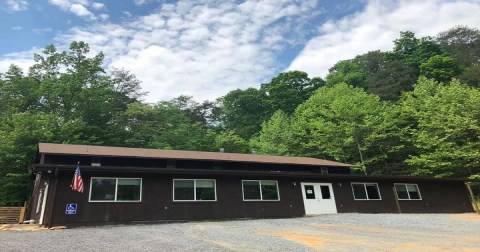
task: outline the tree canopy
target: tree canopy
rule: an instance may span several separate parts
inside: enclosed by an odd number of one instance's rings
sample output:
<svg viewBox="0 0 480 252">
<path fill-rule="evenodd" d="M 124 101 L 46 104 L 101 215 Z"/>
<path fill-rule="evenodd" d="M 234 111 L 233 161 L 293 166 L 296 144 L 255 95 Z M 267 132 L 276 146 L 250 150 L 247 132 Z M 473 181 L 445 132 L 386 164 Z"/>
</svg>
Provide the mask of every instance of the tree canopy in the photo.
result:
<svg viewBox="0 0 480 252">
<path fill-rule="evenodd" d="M 334 63 L 324 80 L 301 71 L 291 71 L 280 73 L 268 82 L 251 88 L 233 90 L 214 101 L 196 101 L 193 97 L 181 96 L 152 104 L 141 101 L 144 95 L 139 78 L 123 69 L 104 69 L 104 53 L 92 55 L 88 44 L 80 41 L 71 43 L 67 50 L 61 51 L 49 44 L 41 53 L 33 55 L 34 63 L 28 71 L 14 65 L 0 75 L 0 205 L 19 205 L 27 198 L 32 186 L 30 168 L 35 159 L 38 142 L 66 143 L 187 150 L 214 151 L 276 155 L 307 156 L 357 164 L 355 172 L 389 175 L 425 175 L 439 177 L 461 177 L 480 178 L 480 116 L 478 106 L 480 102 L 480 34 L 479 29 L 459 26 L 441 33 L 434 37 L 418 37 L 411 31 L 401 32 L 391 51 L 373 51 Z"/>
</svg>

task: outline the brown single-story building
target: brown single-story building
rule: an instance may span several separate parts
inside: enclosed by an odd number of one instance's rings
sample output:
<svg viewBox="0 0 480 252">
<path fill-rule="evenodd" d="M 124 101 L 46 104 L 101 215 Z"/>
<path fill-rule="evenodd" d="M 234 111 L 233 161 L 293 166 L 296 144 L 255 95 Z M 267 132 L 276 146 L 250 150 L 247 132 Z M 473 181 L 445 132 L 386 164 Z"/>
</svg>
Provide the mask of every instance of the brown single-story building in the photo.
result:
<svg viewBox="0 0 480 252">
<path fill-rule="evenodd" d="M 64 225 L 78 225 L 90 223 L 109 223 L 143 221 L 190 220 L 215 219 L 293 217 L 315 214 L 356 212 L 363 213 L 460 213 L 473 211 L 463 179 L 443 179 L 403 176 L 376 176 L 354 175 L 349 172 L 353 165 L 313 158 L 188 151 L 59 144 L 39 143 L 38 164 L 34 164 L 35 183 L 29 209 L 29 218 L 45 226 Z M 71 184 L 78 161 L 84 186 L 83 194 L 71 189 Z"/>
</svg>

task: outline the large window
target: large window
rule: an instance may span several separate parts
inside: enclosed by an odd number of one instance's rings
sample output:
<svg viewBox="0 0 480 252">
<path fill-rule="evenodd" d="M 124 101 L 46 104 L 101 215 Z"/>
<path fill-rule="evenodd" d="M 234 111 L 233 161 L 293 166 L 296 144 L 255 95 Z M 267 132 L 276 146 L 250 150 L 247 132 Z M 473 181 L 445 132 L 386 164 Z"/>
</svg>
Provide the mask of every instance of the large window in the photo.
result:
<svg viewBox="0 0 480 252">
<path fill-rule="evenodd" d="M 174 179 L 173 181 L 174 193 L 173 197 L 175 201 L 216 201 L 216 191 L 215 180 L 211 179 Z"/>
<path fill-rule="evenodd" d="M 355 182 L 351 184 L 352 186 L 353 193 L 355 201 L 356 200 L 381 200 L 381 196 L 378 188 L 378 184 L 376 183 L 359 183 Z"/>
<path fill-rule="evenodd" d="M 405 184 L 395 183 L 394 185 L 398 200 L 421 200 L 421 197 L 417 184 Z"/>
<path fill-rule="evenodd" d="M 114 178 L 92 177 L 90 185 L 90 202 L 137 202 L 141 201 L 142 182 L 142 178 Z"/>
<path fill-rule="evenodd" d="M 278 186 L 277 181 L 265 180 L 242 180 L 243 194 L 243 201 L 278 201 L 279 197 Z"/>
</svg>

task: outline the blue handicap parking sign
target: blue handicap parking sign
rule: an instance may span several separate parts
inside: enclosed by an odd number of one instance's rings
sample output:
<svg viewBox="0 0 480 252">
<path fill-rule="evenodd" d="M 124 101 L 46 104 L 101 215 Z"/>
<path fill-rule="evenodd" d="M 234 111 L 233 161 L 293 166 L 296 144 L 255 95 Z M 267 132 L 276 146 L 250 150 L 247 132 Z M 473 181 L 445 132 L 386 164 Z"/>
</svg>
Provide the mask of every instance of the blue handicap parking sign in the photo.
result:
<svg viewBox="0 0 480 252">
<path fill-rule="evenodd" d="M 68 203 L 70 204 L 66 204 L 66 209 L 65 214 L 69 215 L 76 214 L 77 210 L 77 204 L 75 203 Z"/>
</svg>

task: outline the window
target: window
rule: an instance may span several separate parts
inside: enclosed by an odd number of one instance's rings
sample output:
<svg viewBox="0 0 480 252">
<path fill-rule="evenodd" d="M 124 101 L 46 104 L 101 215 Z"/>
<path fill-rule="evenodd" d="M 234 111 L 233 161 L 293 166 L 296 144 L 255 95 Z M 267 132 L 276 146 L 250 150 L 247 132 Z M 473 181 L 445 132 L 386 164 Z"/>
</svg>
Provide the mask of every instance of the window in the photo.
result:
<svg viewBox="0 0 480 252">
<path fill-rule="evenodd" d="M 396 184 L 398 183 L 394 184 L 394 185 L 398 200 L 421 200 L 421 197 L 417 184 Z"/>
<path fill-rule="evenodd" d="M 315 199 L 315 193 L 314 186 L 312 185 L 304 185 L 304 187 L 306 199 Z"/>
<path fill-rule="evenodd" d="M 278 186 L 277 181 L 261 180 L 242 180 L 243 198 L 244 201 L 278 201 L 279 197 Z"/>
<path fill-rule="evenodd" d="M 173 192 L 173 197 L 174 201 L 216 201 L 216 185 L 215 180 L 211 179 L 174 179 L 173 182 L 174 191 Z"/>
<path fill-rule="evenodd" d="M 330 191 L 329 186 L 325 185 L 322 185 L 320 186 L 321 190 L 322 199 L 331 199 Z"/>
<path fill-rule="evenodd" d="M 356 200 L 381 200 L 381 198 L 377 183 L 352 183 L 352 189 L 355 201 Z"/>
<path fill-rule="evenodd" d="M 90 202 L 140 202 L 141 200 L 142 178 L 112 178 L 92 177 L 90 185 Z"/>
</svg>

